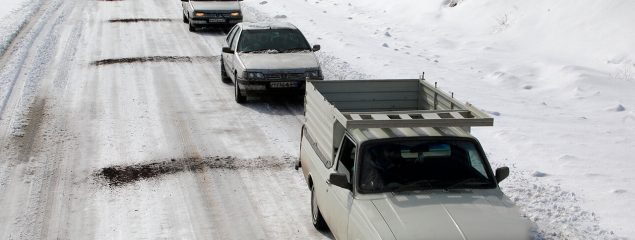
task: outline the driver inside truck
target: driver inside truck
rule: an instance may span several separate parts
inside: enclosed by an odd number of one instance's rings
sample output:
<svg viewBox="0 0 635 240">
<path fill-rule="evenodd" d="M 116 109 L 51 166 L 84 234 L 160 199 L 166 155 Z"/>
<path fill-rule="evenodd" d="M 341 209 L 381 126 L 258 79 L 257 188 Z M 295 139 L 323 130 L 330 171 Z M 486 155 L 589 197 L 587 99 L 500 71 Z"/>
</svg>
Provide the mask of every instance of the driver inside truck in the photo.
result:
<svg viewBox="0 0 635 240">
<path fill-rule="evenodd" d="M 399 186 L 400 175 L 403 167 L 403 159 L 401 155 L 401 149 L 399 145 L 391 144 L 380 145 L 368 150 L 370 151 L 365 156 L 364 172 L 362 175 L 362 182 L 361 187 L 365 190 L 380 190 L 386 187 Z"/>
</svg>

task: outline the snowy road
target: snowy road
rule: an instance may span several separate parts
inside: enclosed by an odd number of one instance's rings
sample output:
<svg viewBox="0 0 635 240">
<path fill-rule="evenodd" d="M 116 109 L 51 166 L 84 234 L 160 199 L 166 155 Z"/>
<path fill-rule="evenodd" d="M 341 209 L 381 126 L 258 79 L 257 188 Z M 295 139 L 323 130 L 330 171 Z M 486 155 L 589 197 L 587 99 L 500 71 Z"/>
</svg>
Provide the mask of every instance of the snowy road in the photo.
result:
<svg viewBox="0 0 635 240">
<path fill-rule="evenodd" d="M 297 154 L 303 108 L 301 100 L 276 99 L 239 105 L 233 102 L 233 87 L 220 81 L 218 58 L 225 33 L 214 31 L 190 33 L 181 21 L 180 1 L 138 0 L 19 0 L 0 20 L 0 134 L 0 239 L 329 239 L 331 235 L 315 231 L 310 223 L 309 194 L 300 174 L 291 168 Z M 623 24 L 634 22 L 632 0 L 601 2 L 591 0 L 563 1 L 420 1 L 396 0 L 387 5 L 382 2 L 325 0 L 244 0 L 245 21 L 279 20 L 292 22 L 304 32 L 310 43 L 323 45 L 318 55 L 327 79 L 394 78 L 413 78 L 422 70 L 430 80 L 485 109 L 496 117 L 496 127 L 475 129 L 494 166 L 509 165 L 513 173 L 501 185 L 503 191 L 523 209 L 525 216 L 537 224 L 537 239 L 632 239 L 634 184 L 635 114 L 633 110 L 635 81 L 634 31 Z"/>
<path fill-rule="evenodd" d="M 302 181 L 301 173 L 294 171 L 292 166 L 296 153 L 302 110 L 302 101 L 273 100 L 263 103 L 252 103 L 241 106 L 233 102 L 233 86 L 221 83 L 218 60 L 224 33 L 215 31 L 190 33 L 180 20 L 180 1 L 141 0 L 137 1 L 108 1 L 50 0 L 45 3 L 21 32 L 0 61 L 4 78 L 12 87 L 4 97 L 0 126 L 1 157 L 0 168 L 0 239 L 321 239 L 330 237 L 314 230 L 310 220 L 308 191 Z M 151 172 L 149 180 L 130 177 L 122 169 Z M 116 59 L 156 56 L 155 61 L 120 63 Z M 122 182 L 109 186 L 103 175 L 113 176 Z M 199 162 L 211 166 L 188 170 Z M 106 59 L 116 60 L 99 65 L 93 63 Z M 118 19 L 135 19 L 139 21 L 110 22 Z"/>
</svg>

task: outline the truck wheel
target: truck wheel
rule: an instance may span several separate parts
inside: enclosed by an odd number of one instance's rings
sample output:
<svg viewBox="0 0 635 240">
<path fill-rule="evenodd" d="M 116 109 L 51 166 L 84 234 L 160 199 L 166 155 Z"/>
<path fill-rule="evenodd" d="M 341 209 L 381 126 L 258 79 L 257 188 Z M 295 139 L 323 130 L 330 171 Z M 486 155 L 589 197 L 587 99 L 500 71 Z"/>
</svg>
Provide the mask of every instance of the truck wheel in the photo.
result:
<svg viewBox="0 0 635 240">
<path fill-rule="evenodd" d="M 222 57 L 221 57 L 220 61 L 221 79 L 223 83 L 227 83 L 231 82 L 231 78 L 227 75 L 224 64 L 224 61 Z"/>
<path fill-rule="evenodd" d="M 322 216 L 317 204 L 316 196 L 314 190 L 314 186 L 311 186 L 311 204 L 312 222 L 315 228 L 320 231 L 325 230 L 327 229 L 327 225 L 325 221 Z"/>
<path fill-rule="evenodd" d="M 241 91 L 237 82 L 237 80 L 236 80 L 234 85 L 235 87 L 235 101 L 240 104 L 246 102 L 246 96 L 242 95 Z"/>
<path fill-rule="evenodd" d="M 183 16 L 183 22 L 185 23 L 189 23 L 189 21 L 186 15 L 184 13 Z"/>
<path fill-rule="evenodd" d="M 196 29 L 194 25 L 190 22 L 189 25 L 189 31 L 192 32 L 196 32 Z"/>
</svg>

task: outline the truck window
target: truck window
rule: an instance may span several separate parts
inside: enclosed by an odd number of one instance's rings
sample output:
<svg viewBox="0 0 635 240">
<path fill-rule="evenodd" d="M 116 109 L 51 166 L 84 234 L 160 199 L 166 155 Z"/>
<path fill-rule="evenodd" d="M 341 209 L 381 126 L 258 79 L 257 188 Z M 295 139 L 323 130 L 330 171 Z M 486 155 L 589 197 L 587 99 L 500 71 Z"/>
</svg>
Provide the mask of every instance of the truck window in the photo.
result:
<svg viewBox="0 0 635 240">
<path fill-rule="evenodd" d="M 351 178 L 353 174 L 354 168 L 354 162 L 356 154 L 356 146 L 348 137 L 344 136 L 341 145 L 340 150 L 338 156 L 338 161 L 336 171 L 340 173 L 345 173 L 350 183 L 351 182 Z"/>
<path fill-rule="evenodd" d="M 485 162 L 485 158 L 475 142 L 468 140 L 451 139 L 429 140 L 407 139 L 409 140 L 396 140 L 382 141 L 365 146 L 361 152 L 360 165 L 360 181 L 359 186 L 360 192 L 366 193 L 434 189 L 477 188 L 495 188 L 493 177 L 487 170 L 488 166 Z"/>
</svg>

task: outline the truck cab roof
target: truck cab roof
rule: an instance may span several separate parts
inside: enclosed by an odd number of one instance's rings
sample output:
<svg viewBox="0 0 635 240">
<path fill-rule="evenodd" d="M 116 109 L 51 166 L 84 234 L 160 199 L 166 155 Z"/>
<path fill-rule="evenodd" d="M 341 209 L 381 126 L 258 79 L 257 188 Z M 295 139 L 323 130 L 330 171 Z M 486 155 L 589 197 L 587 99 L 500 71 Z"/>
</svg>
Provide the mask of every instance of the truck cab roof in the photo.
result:
<svg viewBox="0 0 635 240">
<path fill-rule="evenodd" d="M 363 142 L 371 140 L 413 137 L 458 137 L 476 139 L 470 133 L 461 128 L 457 127 L 415 127 L 411 128 L 364 128 L 348 129 L 347 131 L 352 138 L 357 142 Z"/>
</svg>

